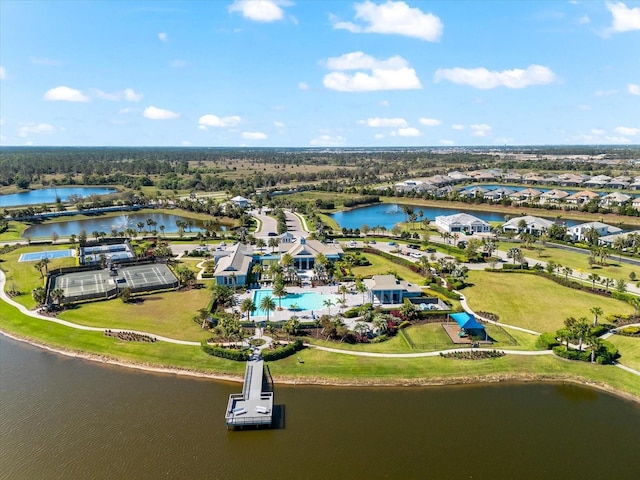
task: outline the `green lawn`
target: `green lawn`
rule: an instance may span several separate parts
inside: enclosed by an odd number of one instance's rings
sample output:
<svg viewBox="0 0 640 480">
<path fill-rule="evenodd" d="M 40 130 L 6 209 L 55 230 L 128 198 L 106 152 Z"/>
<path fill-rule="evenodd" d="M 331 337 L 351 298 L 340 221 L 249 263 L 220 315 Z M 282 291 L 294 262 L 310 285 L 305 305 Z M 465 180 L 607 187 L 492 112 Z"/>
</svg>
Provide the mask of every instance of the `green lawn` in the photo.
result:
<svg viewBox="0 0 640 480">
<path fill-rule="evenodd" d="M 372 254 L 361 254 L 372 264 L 368 266 L 359 266 L 351 268 L 354 276 L 369 277 L 373 275 L 382 274 L 395 273 L 404 280 L 420 285 L 424 284 L 425 278 L 420 274 L 414 272 L 408 268 L 401 265 L 396 264 L 389 260 L 378 255 Z"/>
<path fill-rule="evenodd" d="M 544 278 L 529 274 L 495 273 L 480 271 L 470 271 L 468 281 L 475 285 L 463 291 L 472 310 L 496 313 L 501 323 L 519 326 L 540 332 L 554 331 L 562 327 L 565 319 L 570 316 L 591 318 L 590 309 L 595 306 L 601 307 L 604 312 L 603 318 L 613 313 L 628 314 L 633 313 L 633 308 L 622 301 L 606 298 L 589 293 L 564 287 Z"/>
<path fill-rule="evenodd" d="M 621 356 L 619 362 L 624 365 L 634 369 L 640 371 L 640 338 L 629 337 L 621 335 L 612 335 L 606 340 L 614 344 L 619 349 Z"/>
<path fill-rule="evenodd" d="M 0 234 L 0 242 L 6 242 L 19 240 L 23 240 L 22 235 L 24 231 L 29 225 L 25 223 L 11 220 L 8 225 L 8 229 L 4 232 Z"/>
<path fill-rule="evenodd" d="M 270 369 L 276 382 L 285 381 L 320 383 L 328 382 L 370 384 L 388 383 L 397 384 L 418 384 L 460 382 L 471 382 L 476 379 L 497 380 L 516 377 L 524 379 L 566 379 L 607 385 L 640 398 L 640 383 L 635 375 L 613 367 L 594 365 L 582 362 L 570 362 L 550 356 L 531 357 L 507 356 L 495 360 L 467 361 L 447 359 L 438 357 L 426 358 L 398 359 L 359 357 L 336 354 L 305 348 L 296 355 L 270 364 Z M 245 367 L 244 363 L 225 360 L 205 355 L 199 347 L 183 346 L 159 342 L 152 344 L 120 341 L 97 332 L 88 332 L 72 329 L 26 316 L 4 302 L 0 302 L 0 328 L 10 333 L 44 342 L 51 346 L 111 358 L 143 364 L 147 366 L 170 367 L 193 371 L 241 377 Z M 298 357 L 304 362 L 299 364 Z"/>
<path fill-rule="evenodd" d="M 6 285 L 8 290 L 11 290 L 13 285 L 23 294 L 13 299 L 29 308 L 35 307 L 35 303 L 31 295 L 32 290 L 39 286 L 44 286 L 44 280 L 34 266 L 37 262 L 33 261 L 25 262 L 18 262 L 19 257 L 23 253 L 43 251 L 44 246 L 25 246 L 17 249 L 10 253 L 2 255 L 3 263 L 0 263 L 0 267 L 5 271 L 7 279 Z M 68 257 L 70 258 L 52 259 L 48 266 L 49 270 L 64 266 L 76 266 L 76 257 Z M 46 247 L 47 251 L 63 249 L 69 249 L 70 245 L 58 245 L 54 246 L 48 245 Z"/>
<path fill-rule="evenodd" d="M 202 330 L 192 319 L 196 314 L 198 309 L 205 308 L 209 300 L 211 292 L 207 288 L 179 291 L 174 291 L 144 295 L 136 298 L 143 302 L 124 303 L 119 299 L 78 304 L 75 308 L 62 312 L 58 317 L 72 322 L 84 325 L 111 328 L 128 329 L 153 333 L 172 338 L 184 340 L 200 341 L 211 336 L 206 330 Z"/>
<path fill-rule="evenodd" d="M 535 243 L 532 250 L 522 249 L 525 256 L 530 258 L 535 261 L 548 262 L 552 261 L 563 266 L 569 267 L 573 269 L 574 273 L 583 273 L 588 274 L 593 273 L 614 279 L 623 279 L 629 283 L 629 273 L 634 272 L 640 279 L 640 267 L 624 263 L 618 262 L 618 256 L 614 254 L 607 259 L 608 266 L 600 266 L 596 265 L 592 268 L 589 267 L 588 260 L 588 255 L 556 248 L 545 247 L 540 244 Z M 522 248 L 522 244 L 513 242 L 501 242 L 498 244 L 499 250 L 506 252 L 512 247 Z"/>
</svg>

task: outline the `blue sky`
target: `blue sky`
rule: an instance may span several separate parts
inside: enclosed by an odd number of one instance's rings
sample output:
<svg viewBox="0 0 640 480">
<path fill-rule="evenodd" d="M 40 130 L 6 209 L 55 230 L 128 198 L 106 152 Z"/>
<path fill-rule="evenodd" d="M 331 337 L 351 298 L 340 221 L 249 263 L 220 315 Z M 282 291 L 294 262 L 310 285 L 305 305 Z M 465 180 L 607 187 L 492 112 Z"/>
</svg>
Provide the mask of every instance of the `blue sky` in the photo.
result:
<svg viewBox="0 0 640 480">
<path fill-rule="evenodd" d="M 288 147 L 429 146 L 640 143 L 640 1 L 376 1 L 267 1 L 45 1 L 1 0 L 0 7 L 0 139 L 2 145 L 107 146 L 229 146 Z"/>
</svg>

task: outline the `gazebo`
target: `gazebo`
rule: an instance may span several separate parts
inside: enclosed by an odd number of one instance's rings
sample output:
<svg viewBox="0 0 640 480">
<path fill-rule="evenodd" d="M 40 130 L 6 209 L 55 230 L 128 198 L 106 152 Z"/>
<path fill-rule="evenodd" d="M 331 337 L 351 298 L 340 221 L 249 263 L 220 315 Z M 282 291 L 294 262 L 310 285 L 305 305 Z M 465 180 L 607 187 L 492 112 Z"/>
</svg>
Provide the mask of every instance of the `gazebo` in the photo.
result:
<svg viewBox="0 0 640 480">
<path fill-rule="evenodd" d="M 487 334 L 484 326 L 477 321 L 474 316 L 469 314 L 465 312 L 455 313 L 449 315 L 458 325 L 460 329 L 459 336 L 463 336 L 466 334 L 471 334 L 472 330 L 481 331 L 484 333 L 484 339 L 487 340 Z"/>
</svg>

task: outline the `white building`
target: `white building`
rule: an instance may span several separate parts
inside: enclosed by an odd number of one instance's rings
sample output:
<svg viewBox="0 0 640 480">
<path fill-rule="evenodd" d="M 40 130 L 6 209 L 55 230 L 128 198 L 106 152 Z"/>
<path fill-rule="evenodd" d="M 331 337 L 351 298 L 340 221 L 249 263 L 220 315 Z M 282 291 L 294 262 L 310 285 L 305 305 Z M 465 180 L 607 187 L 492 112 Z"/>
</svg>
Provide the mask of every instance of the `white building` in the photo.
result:
<svg viewBox="0 0 640 480">
<path fill-rule="evenodd" d="M 490 232 L 491 228 L 487 222 L 471 215 L 463 213 L 446 216 L 439 216 L 435 217 L 435 224 L 441 229 L 450 233 L 462 232 L 469 233 L 483 233 Z"/>
<path fill-rule="evenodd" d="M 521 230 L 527 233 L 535 235 L 540 235 L 548 230 L 554 223 L 553 221 L 535 216 L 526 215 L 526 216 L 517 217 L 513 218 L 504 224 L 502 228 L 504 232 L 510 232 L 521 233 Z M 524 229 L 520 229 L 520 223 L 522 222 L 526 223 Z"/>
<path fill-rule="evenodd" d="M 600 222 L 589 222 L 577 225 L 567 228 L 567 234 L 575 241 L 580 241 L 585 240 L 587 232 L 591 230 L 595 230 L 599 237 L 618 234 L 622 232 L 623 229 Z"/>
</svg>

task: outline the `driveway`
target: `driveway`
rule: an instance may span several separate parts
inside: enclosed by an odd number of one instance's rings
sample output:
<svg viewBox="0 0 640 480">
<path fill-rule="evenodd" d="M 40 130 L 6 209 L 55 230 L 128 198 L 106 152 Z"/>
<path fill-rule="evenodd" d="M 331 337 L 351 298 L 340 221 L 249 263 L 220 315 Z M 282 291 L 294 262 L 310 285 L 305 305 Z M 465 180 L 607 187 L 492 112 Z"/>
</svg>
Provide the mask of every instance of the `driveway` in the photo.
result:
<svg viewBox="0 0 640 480">
<path fill-rule="evenodd" d="M 249 214 L 259 221 L 259 225 L 258 230 L 253 234 L 257 238 L 268 238 L 268 233 L 272 233 L 277 234 L 277 221 L 273 218 L 265 214 L 258 210 L 251 210 Z"/>
</svg>

